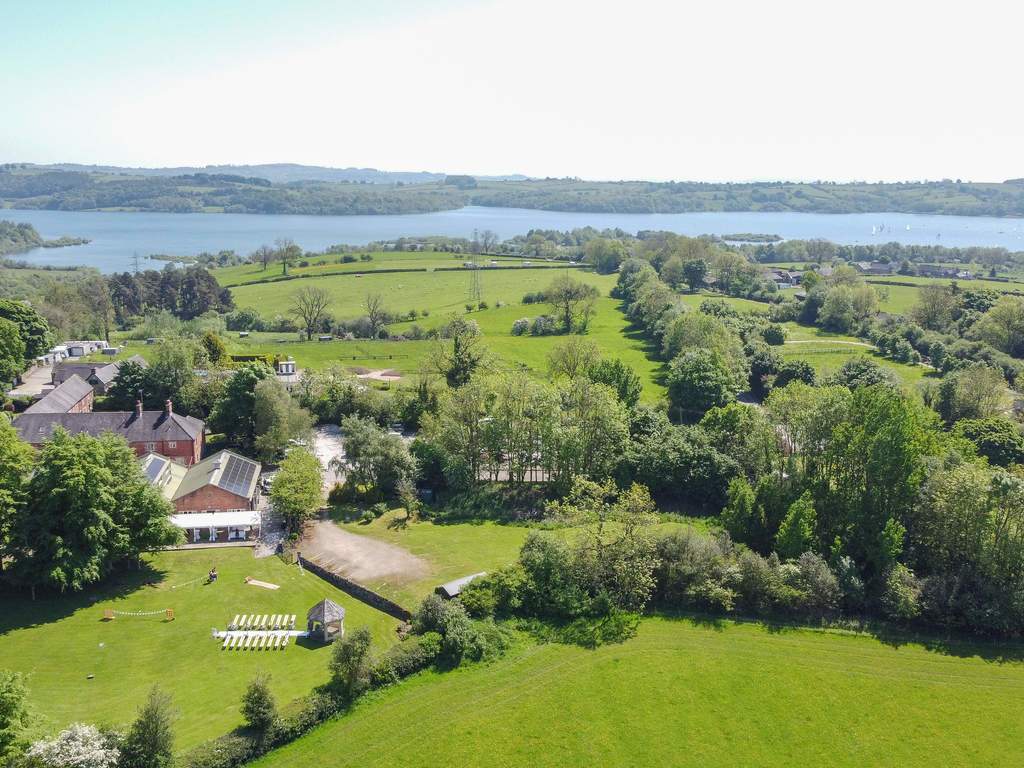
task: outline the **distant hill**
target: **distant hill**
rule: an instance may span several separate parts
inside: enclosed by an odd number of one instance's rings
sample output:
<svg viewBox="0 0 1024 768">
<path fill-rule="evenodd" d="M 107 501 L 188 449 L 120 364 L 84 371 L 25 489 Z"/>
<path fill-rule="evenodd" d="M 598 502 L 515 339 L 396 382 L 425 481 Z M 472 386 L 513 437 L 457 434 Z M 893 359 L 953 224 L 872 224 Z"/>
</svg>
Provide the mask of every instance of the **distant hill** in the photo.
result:
<svg viewBox="0 0 1024 768">
<path fill-rule="evenodd" d="M 28 165 L 32 168 L 98 174 L 170 177 L 197 174 L 212 174 L 259 178 L 282 184 L 309 181 L 384 184 L 419 184 L 442 181 L 447 174 L 428 172 L 383 171 L 371 168 L 337 168 L 286 163 L 247 165 L 212 165 L 201 167 L 140 168 L 69 163 L 59 163 L 44 165 Z M 519 175 L 483 176 L 478 178 L 493 180 L 526 180 L 527 176 Z"/>
<path fill-rule="evenodd" d="M 1024 183 L 977 183 L 953 181 L 888 183 L 774 182 L 726 183 L 624 181 L 598 182 L 571 178 L 523 179 L 519 177 L 494 178 L 454 174 L 384 172 L 371 169 L 334 169 L 295 165 L 210 166 L 206 168 L 130 169 L 66 164 L 50 166 L 13 163 L 0 165 L 0 206 L 29 209 L 328 215 L 377 215 L 423 213 L 457 209 L 467 205 L 597 213 L 666 213 L 740 211 L 830 213 L 886 212 L 978 216 L 1024 217 Z M 335 180 L 313 178 L 335 173 Z"/>
</svg>

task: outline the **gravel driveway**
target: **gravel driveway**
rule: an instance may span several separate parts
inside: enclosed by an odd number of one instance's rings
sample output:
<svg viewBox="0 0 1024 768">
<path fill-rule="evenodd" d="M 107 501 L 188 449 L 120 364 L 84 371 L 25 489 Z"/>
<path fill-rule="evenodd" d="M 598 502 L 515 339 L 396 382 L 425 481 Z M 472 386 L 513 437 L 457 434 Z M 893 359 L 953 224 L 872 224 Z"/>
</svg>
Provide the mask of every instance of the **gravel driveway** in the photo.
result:
<svg viewBox="0 0 1024 768">
<path fill-rule="evenodd" d="M 308 524 L 298 548 L 304 557 L 314 561 L 323 567 L 342 576 L 367 585 L 375 581 L 386 579 L 391 582 L 405 582 L 425 578 L 430 570 L 428 562 L 401 547 L 365 536 L 350 533 L 329 520 L 319 520 Z"/>
</svg>

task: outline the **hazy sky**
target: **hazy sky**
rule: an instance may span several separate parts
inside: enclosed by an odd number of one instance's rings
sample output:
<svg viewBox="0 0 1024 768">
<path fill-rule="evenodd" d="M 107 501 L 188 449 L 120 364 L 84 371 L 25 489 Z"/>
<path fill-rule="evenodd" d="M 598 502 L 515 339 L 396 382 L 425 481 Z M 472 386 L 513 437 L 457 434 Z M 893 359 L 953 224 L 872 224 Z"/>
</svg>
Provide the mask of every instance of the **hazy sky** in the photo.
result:
<svg viewBox="0 0 1024 768">
<path fill-rule="evenodd" d="M 1024 176 L 1024 100 L 1021 96 L 1020 29 L 1024 14 L 1011 2 L 802 2 L 534 0 L 448 1 L 185 0 L 115 2 L 0 0 L 0 161 L 73 162 L 150 166 L 282 162 L 404 170 L 622 178 L 721 180 L 779 179 L 895 180 L 945 177 L 992 181 Z"/>
</svg>

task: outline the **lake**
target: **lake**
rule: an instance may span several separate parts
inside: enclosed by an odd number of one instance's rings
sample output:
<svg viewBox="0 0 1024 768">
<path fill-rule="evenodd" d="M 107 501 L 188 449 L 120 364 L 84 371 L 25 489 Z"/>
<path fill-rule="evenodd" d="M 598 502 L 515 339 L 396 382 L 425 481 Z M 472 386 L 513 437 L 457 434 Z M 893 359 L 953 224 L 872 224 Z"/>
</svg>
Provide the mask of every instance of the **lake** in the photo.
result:
<svg viewBox="0 0 1024 768">
<path fill-rule="evenodd" d="M 474 230 L 492 229 L 503 239 L 535 229 L 569 230 L 590 225 L 599 229 L 616 227 L 634 233 L 640 230 L 666 230 L 688 235 L 744 233 L 768 233 L 790 238 L 825 238 L 841 244 L 862 244 L 895 241 L 906 244 L 937 244 L 949 247 L 998 246 L 1024 251 L 1024 220 L 987 217 L 964 217 L 889 213 L 873 214 L 831 214 L 736 212 L 665 214 L 612 214 L 557 212 L 520 209 L 469 207 L 457 210 L 426 214 L 379 216 L 329 216 L 76 212 L 2 209 L 0 219 L 32 223 L 47 240 L 65 235 L 90 238 L 90 244 L 56 249 L 37 249 L 14 257 L 42 265 L 88 265 L 106 272 L 132 270 L 134 253 L 142 257 L 145 268 L 163 268 L 164 262 L 147 260 L 149 254 L 187 255 L 229 249 L 245 254 L 285 236 L 311 252 L 336 244 L 358 245 L 405 236 L 440 235 L 470 237 Z"/>
</svg>

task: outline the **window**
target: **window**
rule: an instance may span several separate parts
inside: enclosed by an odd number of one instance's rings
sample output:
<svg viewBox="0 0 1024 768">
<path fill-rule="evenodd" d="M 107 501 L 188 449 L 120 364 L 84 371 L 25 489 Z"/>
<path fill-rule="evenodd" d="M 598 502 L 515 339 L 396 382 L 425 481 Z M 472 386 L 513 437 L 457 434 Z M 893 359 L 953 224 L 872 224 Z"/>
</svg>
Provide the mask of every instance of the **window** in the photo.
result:
<svg viewBox="0 0 1024 768">
<path fill-rule="evenodd" d="M 146 443 L 146 451 L 151 452 L 155 451 L 156 445 L 154 442 L 150 442 Z"/>
<path fill-rule="evenodd" d="M 175 449 L 177 444 L 176 445 L 176 441 L 169 441 L 167 444 L 167 448 L 170 449 Z"/>
</svg>

